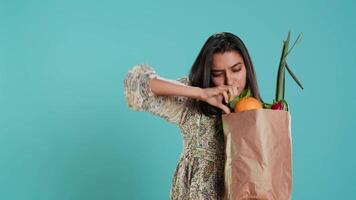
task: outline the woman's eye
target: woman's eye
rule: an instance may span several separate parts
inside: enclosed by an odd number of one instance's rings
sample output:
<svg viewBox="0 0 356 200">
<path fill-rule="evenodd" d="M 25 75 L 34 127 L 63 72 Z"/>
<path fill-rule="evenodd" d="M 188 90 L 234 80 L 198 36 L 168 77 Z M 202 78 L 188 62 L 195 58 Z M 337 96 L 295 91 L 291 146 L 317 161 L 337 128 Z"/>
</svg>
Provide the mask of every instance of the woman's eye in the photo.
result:
<svg viewBox="0 0 356 200">
<path fill-rule="evenodd" d="M 234 69 L 233 72 L 237 72 L 241 70 L 242 69 Z"/>
<path fill-rule="evenodd" d="M 217 77 L 223 75 L 221 73 L 219 74 L 213 74 L 213 77 Z"/>
</svg>

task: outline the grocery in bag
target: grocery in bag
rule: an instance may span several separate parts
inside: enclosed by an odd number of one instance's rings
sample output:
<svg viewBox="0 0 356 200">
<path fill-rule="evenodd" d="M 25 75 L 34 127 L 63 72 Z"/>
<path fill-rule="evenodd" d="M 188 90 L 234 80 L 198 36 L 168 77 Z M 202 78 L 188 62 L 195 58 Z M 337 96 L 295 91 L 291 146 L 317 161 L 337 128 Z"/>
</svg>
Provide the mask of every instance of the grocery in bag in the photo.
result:
<svg viewBox="0 0 356 200">
<path fill-rule="evenodd" d="M 292 159 L 291 118 L 289 112 L 279 110 L 259 109 L 257 110 L 251 110 L 239 113 L 233 113 L 222 116 L 224 135 L 226 147 L 225 176 L 225 199 L 234 200 L 246 199 L 263 200 L 288 200 L 291 198 L 292 184 Z"/>
<path fill-rule="evenodd" d="M 288 65 L 286 59 L 295 45 L 301 38 L 301 33 L 297 38 L 291 48 L 289 48 L 290 34 L 289 31 L 287 38 L 283 43 L 282 53 L 277 74 L 276 94 L 275 98 L 271 104 L 263 102 L 255 97 L 249 88 L 244 89 L 241 93 L 228 103 L 232 113 L 222 115 L 222 125 L 225 141 L 225 167 L 224 182 L 225 187 L 224 200 L 290 200 L 292 191 L 292 152 L 291 117 L 288 104 L 284 97 L 285 83 L 285 70 L 289 73 L 297 84 L 303 89 L 302 85 Z"/>
</svg>

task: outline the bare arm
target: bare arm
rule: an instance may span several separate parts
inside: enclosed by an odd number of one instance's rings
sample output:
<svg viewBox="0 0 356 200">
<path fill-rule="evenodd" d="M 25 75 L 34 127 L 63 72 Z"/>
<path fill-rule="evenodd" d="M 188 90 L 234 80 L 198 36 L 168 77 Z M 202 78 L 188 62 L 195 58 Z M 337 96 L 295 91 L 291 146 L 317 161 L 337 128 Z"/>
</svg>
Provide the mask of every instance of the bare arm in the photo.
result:
<svg viewBox="0 0 356 200">
<path fill-rule="evenodd" d="M 157 77 L 150 80 L 150 86 L 152 91 L 155 95 L 162 96 L 182 96 L 191 98 L 196 99 L 201 99 L 202 93 L 202 89 L 198 87 L 188 86 L 183 84 L 179 82 L 178 81 L 165 79 L 161 77 Z"/>
<path fill-rule="evenodd" d="M 226 113 L 230 113 L 229 109 L 226 105 L 222 104 L 224 97 L 227 104 L 229 98 L 227 93 L 230 87 L 226 86 L 221 86 L 210 88 L 202 88 L 190 86 L 185 85 L 179 82 L 172 80 L 165 79 L 161 77 L 155 77 L 150 80 L 150 85 L 152 92 L 156 95 L 161 96 L 183 96 L 188 97 L 206 102 L 221 109 Z"/>
</svg>

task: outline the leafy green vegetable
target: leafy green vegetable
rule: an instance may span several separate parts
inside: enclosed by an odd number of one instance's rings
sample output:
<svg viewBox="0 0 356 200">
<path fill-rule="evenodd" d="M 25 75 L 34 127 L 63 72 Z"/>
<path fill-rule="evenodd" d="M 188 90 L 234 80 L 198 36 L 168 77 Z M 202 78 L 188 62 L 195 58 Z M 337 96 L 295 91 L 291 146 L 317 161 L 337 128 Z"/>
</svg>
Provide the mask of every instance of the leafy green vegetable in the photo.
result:
<svg viewBox="0 0 356 200">
<path fill-rule="evenodd" d="M 296 76 L 292 71 L 288 65 L 286 61 L 286 57 L 288 56 L 293 49 L 295 45 L 301 41 L 302 35 L 303 34 L 299 34 L 297 38 L 290 49 L 288 50 L 289 43 L 290 41 L 291 33 L 289 30 L 287 38 L 283 43 L 282 53 L 280 61 L 277 75 L 276 94 L 274 101 L 274 103 L 279 101 L 284 100 L 285 92 L 285 68 L 286 68 L 288 72 L 301 89 L 304 89 L 301 83 Z"/>
<path fill-rule="evenodd" d="M 235 107 L 240 98 L 241 97 L 237 96 L 230 102 L 229 101 L 229 105 L 230 109 L 234 110 Z"/>
</svg>

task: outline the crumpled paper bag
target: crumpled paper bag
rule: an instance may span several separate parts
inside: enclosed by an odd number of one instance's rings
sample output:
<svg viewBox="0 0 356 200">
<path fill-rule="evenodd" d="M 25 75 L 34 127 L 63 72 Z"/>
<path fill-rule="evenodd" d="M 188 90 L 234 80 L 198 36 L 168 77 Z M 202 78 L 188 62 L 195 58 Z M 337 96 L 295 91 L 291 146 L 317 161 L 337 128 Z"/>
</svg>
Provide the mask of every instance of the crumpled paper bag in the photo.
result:
<svg viewBox="0 0 356 200">
<path fill-rule="evenodd" d="M 222 117 L 223 128 L 226 147 L 225 174 L 225 190 L 223 199 L 228 200 L 290 200 L 292 188 L 292 157 L 291 118 L 290 113 L 286 111 L 266 109 L 260 109 L 256 110 L 250 110 L 238 113 L 224 114 Z"/>
</svg>

